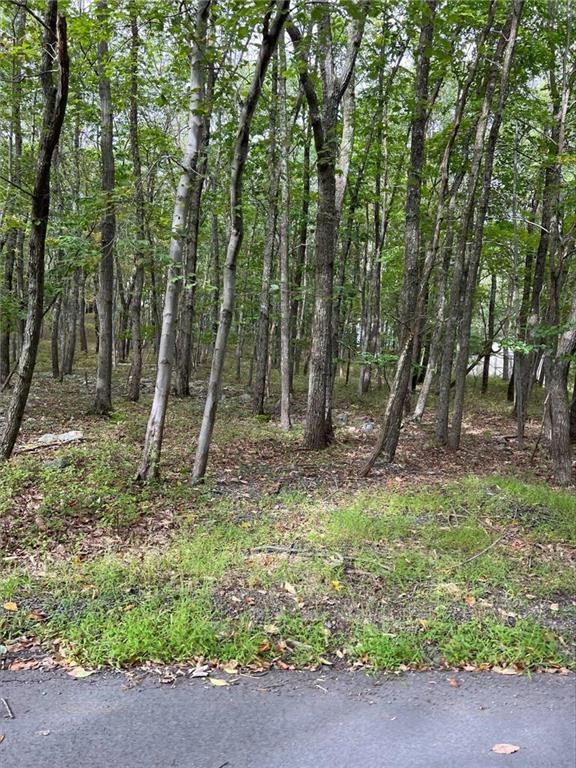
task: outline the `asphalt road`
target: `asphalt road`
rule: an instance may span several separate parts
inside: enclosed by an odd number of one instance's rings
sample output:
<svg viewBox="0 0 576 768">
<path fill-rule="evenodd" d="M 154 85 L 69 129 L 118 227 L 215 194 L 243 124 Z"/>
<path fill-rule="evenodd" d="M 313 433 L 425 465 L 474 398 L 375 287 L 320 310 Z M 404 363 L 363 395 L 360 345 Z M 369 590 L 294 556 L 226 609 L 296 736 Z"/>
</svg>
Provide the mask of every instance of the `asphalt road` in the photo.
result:
<svg viewBox="0 0 576 768">
<path fill-rule="evenodd" d="M 107 674 L 76 681 L 62 673 L 0 672 L 0 694 L 9 704 L 15 719 L 2 719 L 4 707 L 0 701 L 0 768 L 389 768 L 489 768 L 494 765 L 521 768 L 574 768 L 576 761 L 576 685 L 574 676 L 539 675 L 529 678 L 480 673 L 457 674 L 458 686 L 450 685 L 448 673 L 419 673 L 373 679 L 359 673 L 271 673 L 259 678 L 239 676 L 236 686 L 214 687 L 205 679 L 180 679 L 170 686 L 148 677 L 129 687 L 126 676 Z M 496 743 L 510 743 L 521 748 L 515 754 L 503 755 L 490 751 Z"/>
</svg>

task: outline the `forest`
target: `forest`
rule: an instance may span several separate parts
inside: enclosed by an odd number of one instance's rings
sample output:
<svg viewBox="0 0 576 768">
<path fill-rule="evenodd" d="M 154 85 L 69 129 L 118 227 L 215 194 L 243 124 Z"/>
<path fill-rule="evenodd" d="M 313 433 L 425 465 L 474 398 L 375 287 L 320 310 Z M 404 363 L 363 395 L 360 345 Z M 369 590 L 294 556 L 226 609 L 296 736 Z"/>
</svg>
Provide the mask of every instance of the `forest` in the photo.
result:
<svg viewBox="0 0 576 768">
<path fill-rule="evenodd" d="M 506 669 L 565 669 L 573 664 L 576 482 L 576 78 L 575 5 L 566 0 L 0 0 L 0 598 L 0 641 L 15 670 L 51 663 L 84 671 L 104 665 L 203 663 L 292 667 L 345 663 L 387 670 L 443 664 Z"/>
</svg>

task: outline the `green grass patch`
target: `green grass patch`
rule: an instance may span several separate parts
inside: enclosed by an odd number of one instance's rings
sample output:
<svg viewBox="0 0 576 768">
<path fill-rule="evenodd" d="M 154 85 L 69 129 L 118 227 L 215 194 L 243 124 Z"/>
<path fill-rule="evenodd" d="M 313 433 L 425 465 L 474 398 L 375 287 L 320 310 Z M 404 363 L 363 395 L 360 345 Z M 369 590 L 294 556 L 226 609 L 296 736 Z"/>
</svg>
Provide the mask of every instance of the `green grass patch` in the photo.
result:
<svg viewBox="0 0 576 768">
<path fill-rule="evenodd" d="M 50 466 L 31 456 L 19 458 L 0 472 L 0 509 L 5 520 L 26 497 L 40 500 L 39 514 L 57 531 L 60 524 L 74 527 L 88 518 L 103 526 L 122 527 L 160 505 L 182 505 L 172 540 L 163 547 L 133 549 L 129 554 L 103 553 L 85 561 L 71 555 L 64 563 L 47 560 L 35 576 L 8 563 L 0 583 L 0 602 L 16 601 L 18 611 L 0 610 L 0 643 L 22 635 L 34 635 L 46 642 L 60 636 L 75 658 L 87 664 L 123 666 L 150 661 L 188 661 L 200 656 L 249 663 L 265 652 L 299 666 L 320 664 L 322 659 L 345 649 L 350 659 L 360 659 L 376 669 L 396 669 L 402 665 L 427 666 L 444 659 L 449 664 L 546 666 L 569 662 L 561 636 L 570 639 L 575 578 L 570 547 L 573 496 L 563 491 L 501 478 L 470 479 L 401 494 L 377 490 L 342 499 L 330 505 L 291 490 L 273 497 L 235 499 L 232 495 L 215 498 L 209 485 L 193 492 L 174 481 L 133 486 L 133 449 L 108 443 L 63 449 L 57 454 L 66 464 Z M 562 604 L 551 612 L 543 602 L 548 599 Z M 547 544 L 535 554 L 533 543 L 541 538 Z M 277 545 L 277 550 L 254 552 L 262 545 Z M 499 621 L 517 615 L 513 623 Z"/>
<path fill-rule="evenodd" d="M 452 665 L 460 665 L 464 664 L 477 665 L 484 664 L 506 666 L 514 664 L 529 668 L 561 664 L 566 660 L 557 639 L 553 633 L 530 619 L 517 620 L 513 625 L 503 624 L 489 617 L 481 619 L 476 618 L 459 624 L 453 621 L 439 620 L 427 630 L 427 639 L 435 643 L 446 662 Z"/>
<path fill-rule="evenodd" d="M 386 632 L 372 624 L 365 624 L 355 628 L 354 642 L 350 649 L 353 656 L 366 662 L 375 670 L 394 670 L 404 665 L 420 667 L 426 664 L 426 657 L 421 639 L 412 632 L 403 631 L 391 632 Z"/>
</svg>

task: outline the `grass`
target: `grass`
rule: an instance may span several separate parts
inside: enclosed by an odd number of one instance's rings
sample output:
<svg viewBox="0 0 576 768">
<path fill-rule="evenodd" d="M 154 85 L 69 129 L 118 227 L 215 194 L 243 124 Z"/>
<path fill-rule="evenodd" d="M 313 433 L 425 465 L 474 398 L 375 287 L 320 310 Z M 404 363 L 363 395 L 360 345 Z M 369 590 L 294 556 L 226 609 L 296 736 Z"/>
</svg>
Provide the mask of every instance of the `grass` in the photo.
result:
<svg viewBox="0 0 576 768">
<path fill-rule="evenodd" d="M 374 490 L 336 499 L 329 507 L 297 492 L 254 500 L 215 499 L 207 488 L 195 497 L 194 509 L 189 508 L 185 489 L 181 519 L 163 548 L 145 546 L 83 558 L 73 554 L 57 562 L 47 556 L 36 573 L 5 563 L 0 585 L 0 603 L 16 601 L 18 611 L 0 609 L 0 642 L 31 634 L 48 648 L 56 637 L 69 657 L 93 666 L 126 666 L 147 662 L 190 662 L 199 658 L 264 664 L 278 658 L 293 666 L 316 665 L 338 657 L 380 669 L 430 666 L 440 662 L 452 665 L 517 665 L 526 669 L 573 663 L 568 641 L 576 622 L 573 602 L 575 579 L 571 553 L 573 505 L 568 493 L 535 484 L 493 477 L 481 481 L 473 478 L 401 494 Z M 128 515 L 181 490 L 151 485 L 134 495 L 125 509 L 128 458 L 117 448 L 80 447 L 61 452 L 72 462 L 57 472 L 27 458 L 2 474 L 3 512 L 35 482 L 42 496 L 38 512 L 58 531 L 57 522 L 95 516 L 103 526 L 115 525 L 114 510 Z M 551 613 L 548 600 L 563 603 Z M 104 464 L 113 470 L 104 478 Z"/>
<path fill-rule="evenodd" d="M 135 404 L 116 399 L 116 410 L 109 421 L 86 417 L 91 395 L 69 380 L 57 385 L 46 379 L 41 414 L 34 412 L 28 431 L 62 431 L 71 415 L 84 432 L 85 442 L 53 451 L 18 455 L 0 469 L 0 646 L 22 636 L 33 637 L 49 652 L 55 639 L 68 657 L 92 666 L 127 666 L 149 662 L 192 662 L 199 658 L 252 664 L 281 663 L 301 667 L 342 660 L 381 669 L 454 665 L 574 666 L 575 650 L 568 644 L 576 626 L 574 553 L 576 522 L 574 493 L 557 489 L 528 476 L 465 477 L 441 484 L 373 484 L 368 490 L 333 490 L 331 471 L 351 462 L 345 440 L 318 454 L 298 452 L 302 423 L 286 436 L 275 423 L 252 417 L 237 386 L 226 387 L 215 432 L 210 478 L 204 486 L 192 489 L 187 481 L 195 447 L 190 437 L 200 417 L 201 399 L 178 400 L 168 415 L 162 482 L 136 485 L 133 478 L 147 416 L 148 400 Z M 366 398 L 358 399 L 353 380 L 347 391 L 339 387 L 335 394 L 353 422 L 379 411 L 383 393 L 374 388 Z M 502 393 L 496 386 L 483 406 L 489 415 L 501 409 Z M 1 608 L 6 602 L 16 602 L 17 611 Z M 297 391 L 305 392 L 304 380 L 297 380 Z"/>
</svg>

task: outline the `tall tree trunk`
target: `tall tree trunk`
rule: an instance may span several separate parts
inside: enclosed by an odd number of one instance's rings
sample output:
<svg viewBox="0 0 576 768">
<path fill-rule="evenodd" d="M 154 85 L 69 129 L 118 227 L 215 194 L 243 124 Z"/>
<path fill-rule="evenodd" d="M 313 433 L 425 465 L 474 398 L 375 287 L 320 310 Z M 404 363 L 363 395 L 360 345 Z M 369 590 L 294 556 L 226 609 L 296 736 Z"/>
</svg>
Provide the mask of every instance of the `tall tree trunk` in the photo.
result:
<svg viewBox="0 0 576 768">
<path fill-rule="evenodd" d="M 496 86 L 498 73 L 502 63 L 506 47 L 506 37 L 501 30 L 490 68 L 484 81 L 481 107 L 476 121 L 474 142 L 466 192 L 461 216 L 460 231 L 456 251 L 451 285 L 449 306 L 446 321 L 438 388 L 438 401 L 436 423 L 436 441 L 442 445 L 448 444 L 449 410 L 453 361 L 458 324 L 461 314 L 461 305 L 465 274 L 465 266 L 469 235 L 474 216 L 476 200 L 476 190 L 480 172 L 489 115 Z"/>
<path fill-rule="evenodd" d="M 215 81 L 214 65 L 210 62 L 204 99 L 207 106 L 204 116 L 204 122 L 199 151 L 199 161 L 191 197 L 186 254 L 184 269 L 184 295 L 181 303 L 176 342 L 175 389 L 177 396 L 190 396 L 189 384 L 192 368 L 192 328 L 196 295 L 198 246 L 201 206 L 203 191 L 208 168 L 208 157 L 207 153 L 210 136 L 210 112 Z"/>
<path fill-rule="evenodd" d="M 62 293 L 57 298 L 54 304 L 51 333 L 51 361 L 52 377 L 57 380 L 59 380 L 61 371 L 60 364 L 60 353 L 59 349 L 60 337 L 60 323 L 62 304 Z"/>
<path fill-rule="evenodd" d="M 297 332 L 300 330 L 299 321 L 301 307 L 305 305 L 304 286 L 306 264 L 310 198 L 310 148 L 311 138 L 310 127 L 308 122 L 304 141 L 303 154 L 302 181 L 302 199 L 300 217 L 297 228 L 298 238 L 293 276 L 293 297 L 291 305 L 291 330 L 293 338 L 293 344 L 291 360 L 291 388 L 294 373 L 299 373 L 301 354 L 301 335 Z"/>
<path fill-rule="evenodd" d="M 290 137 L 288 129 L 286 99 L 286 63 L 284 37 L 282 33 L 279 49 L 279 65 L 280 69 L 279 88 L 279 109 L 280 145 L 281 149 L 280 164 L 281 209 L 279 234 L 280 238 L 279 251 L 280 295 L 280 368 L 281 378 L 280 423 L 282 429 L 287 430 L 291 429 L 290 408 L 290 300 L 289 277 L 289 213 L 290 205 L 289 182 L 289 163 Z"/>
<path fill-rule="evenodd" d="M 101 223 L 101 255 L 99 267 L 99 289 L 97 298 L 99 327 L 97 371 L 94 410 L 98 415 L 108 415 L 112 409 L 113 323 L 114 256 L 116 229 L 116 219 L 114 198 L 115 176 L 113 141 L 113 116 L 110 78 L 107 73 L 108 63 L 108 44 L 106 28 L 108 24 L 108 0 L 98 0 L 98 18 L 102 31 L 102 37 L 98 45 L 98 66 L 101 126 L 101 142 L 102 190 L 105 203 L 105 208 Z"/>
<path fill-rule="evenodd" d="M 459 344 L 455 375 L 454 407 L 449 442 L 451 450 L 457 450 L 460 442 L 469 354 L 470 333 L 475 291 L 483 243 L 484 226 L 490 197 L 494 157 L 509 88 L 509 79 L 524 0 L 512 0 L 511 16 L 506 26 L 505 36 L 506 42 L 500 78 L 498 103 L 494 112 L 488 138 L 485 154 L 482 186 L 476 212 L 473 240 L 469 260 L 462 309 L 462 316 L 460 325 Z"/>
<path fill-rule="evenodd" d="M 43 315 L 43 300 L 46 234 L 48 225 L 50 205 L 50 176 L 53 154 L 59 140 L 67 102 L 69 78 L 69 65 L 65 17 L 58 13 L 58 0 L 48 0 L 44 19 L 43 50 L 40 75 L 44 96 L 44 107 L 32 198 L 32 209 L 28 267 L 28 308 L 22 347 L 11 400 L 6 413 L 4 429 L 0 437 L 0 459 L 5 460 L 11 456 L 21 424 L 29 392 L 35 365 Z"/>
<path fill-rule="evenodd" d="M 11 363 L 11 337 L 14 324 L 14 274 L 16 266 L 20 231 L 17 226 L 11 225 L 6 237 L 6 252 L 4 266 L 3 284 L 0 288 L 0 308 L 4 317 L 0 319 L 0 386 L 6 381 L 10 373 Z M 21 120 L 22 78 L 21 57 L 17 54 L 13 58 L 11 71 L 12 83 L 11 118 L 10 167 L 9 181 L 12 186 L 11 195 L 6 206 L 8 215 L 13 214 L 17 202 L 15 193 L 21 182 L 22 131 Z M 17 7 L 14 22 L 14 47 L 21 45 L 25 31 L 26 17 L 25 7 Z"/>
<path fill-rule="evenodd" d="M 309 448 L 320 449 L 326 447 L 333 437 L 329 403 L 332 374 L 332 342 L 333 330 L 332 319 L 334 258 L 337 230 L 337 207 L 342 201 L 341 185 L 337 188 L 336 178 L 337 160 L 337 122 L 339 106 L 352 80 L 358 49 L 363 35 L 367 3 L 362 3 L 362 12 L 349 29 L 348 48 L 343 73 L 339 77 L 335 71 L 332 55 L 332 34 L 329 5 L 322 6 L 322 16 L 319 23 L 320 35 L 320 49 L 319 53 L 323 96 L 321 105 L 308 68 L 308 54 L 304 47 L 302 35 L 294 24 L 288 24 L 288 30 L 295 47 L 300 66 L 300 81 L 307 100 L 313 132 L 316 154 L 318 196 L 315 239 L 315 299 L 310 356 L 308 395 L 304 439 L 304 445 Z"/>
<path fill-rule="evenodd" d="M 488 389 L 490 370 L 490 363 L 493 350 L 495 326 L 495 309 L 497 285 L 496 275 L 492 273 L 491 280 L 491 285 L 489 301 L 486 345 L 486 352 L 484 356 L 482 376 L 481 392 L 485 395 Z"/>
<path fill-rule="evenodd" d="M 574 293 L 570 312 L 565 325 L 565 330 L 560 334 L 556 347 L 555 354 L 550 356 L 546 370 L 546 387 L 549 394 L 550 440 L 550 451 L 553 463 L 555 481 L 561 485 L 570 485 L 573 481 L 571 438 L 571 409 L 567 394 L 570 359 L 576 352 L 576 293 Z"/>
<path fill-rule="evenodd" d="M 159 466 L 174 354 L 175 334 L 181 288 L 183 243 L 185 238 L 185 226 L 188 220 L 193 175 L 197 162 L 203 126 L 202 108 L 203 96 L 203 70 L 205 63 L 206 30 L 210 0 L 198 0 L 194 12 L 194 34 L 192 40 L 188 137 L 183 159 L 173 212 L 170 247 L 170 263 L 166 288 L 154 397 L 148 421 L 142 458 L 137 473 L 137 480 L 146 480 L 159 477 Z"/>
<path fill-rule="evenodd" d="M 373 452 L 362 470 L 362 475 L 367 475 L 380 455 L 384 460 L 387 464 L 393 460 L 399 439 L 404 403 L 410 383 L 412 352 L 416 328 L 414 324 L 414 308 L 418 302 L 419 282 L 418 258 L 420 247 L 420 213 L 422 172 L 424 165 L 425 135 L 428 107 L 430 59 L 434 30 L 434 19 L 436 8 L 436 0 L 427 0 L 426 5 L 423 9 L 417 62 L 413 112 L 411 126 L 410 164 L 408 172 L 405 217 L 404 260 L 404 281 L 401 299 L 402 332 L 400 338 L 401 353 L 397 364 L 395 376 L 386 407 L 382 431 Z"/>
<path fill-rule="evenodd" d="M 272 80 L 270 112 L 270 145 L 268 157 L 271 174 L 268 190 L 268 209 L 263 252 L 262 273 L 259 303 L 259 313 L 256 332 L 254 355 L 254 373 L 252 399 L 252 408 L 254 415 L 264 414 L 264 405 L 268 364 L 269 336 L 270 294 L 278 209 L 278 194 L 279 178 L 277 170 L 277 135 L 278 69 L 275 56 L 272 68 Z"/>
<path fill-rule="evenodd" d="M 221 380 L 228 337 L 234 309 L 235 281 L 236 260 L 241 247 L 244 229 L 242 191 L 245 166 L 247 157 L 251 123 L 261 92 L 263 81 L 270 61 L 285 23 L 289 7 L 289 0 L 279 0 L 277 13 L 271 24 L 270 20 L 274 4 L 270 4 L 264 20 L 262 41 L 255 66 L 254 75 L 240 117 L 233 155 L 230 189 L 230 203 L 231 217 L 230 230 L 224 267 L 223 298 L 202 423 L 199 436 L 192 477 L 194 483 L 201 481 L 205 474 L 220 392 Z"/>
<path fill-rule="evenodd" d="M 130 143 L 135 189 L 135 203 L 137 243 L 134 256 L 135 267 L 132 299 L 130 307 L 131 347 L 131 364 L 128 388 L 128 399 L 134 402 L 139 401 L 142 372 L 142 330 L 141 323 L 142 301 L 145 272 L 146 210 L 144 189 L 142 175 L 140 144 L 139 140 L 138 85 L 139 52 L 140 42 L 137 11 L 133 0 L 130 1 L 130 25 L 131 29 L 130 50 L 130 98 L 129 121 Z"/>
</svg>

